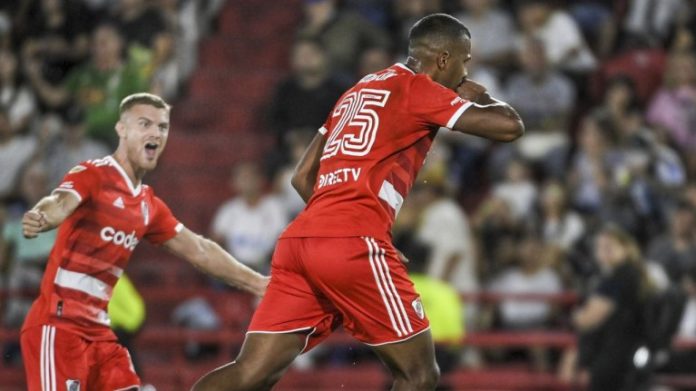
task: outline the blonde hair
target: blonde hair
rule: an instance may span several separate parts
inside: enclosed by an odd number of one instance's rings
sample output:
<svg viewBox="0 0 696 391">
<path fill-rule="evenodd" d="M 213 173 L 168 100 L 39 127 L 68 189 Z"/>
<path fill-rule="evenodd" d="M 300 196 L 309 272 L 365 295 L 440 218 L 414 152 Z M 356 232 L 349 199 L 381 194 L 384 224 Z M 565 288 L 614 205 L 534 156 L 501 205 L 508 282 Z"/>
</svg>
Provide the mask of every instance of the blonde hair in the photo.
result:
<svg viewBox="0 0 696 391">
<path fill-rule="evenodd" d="M 170 112 L 171 107 L 164 99 L 157 95 L 145 92 L 135 93 L 128 96 L 123 99 L 120 104 L 119 109 L 120 114 L 122 114 L 130 109 L 135 106 L 140 104 L 149 105 L 155 107 L 159 109 L 164 109 Z"/>
</svg>

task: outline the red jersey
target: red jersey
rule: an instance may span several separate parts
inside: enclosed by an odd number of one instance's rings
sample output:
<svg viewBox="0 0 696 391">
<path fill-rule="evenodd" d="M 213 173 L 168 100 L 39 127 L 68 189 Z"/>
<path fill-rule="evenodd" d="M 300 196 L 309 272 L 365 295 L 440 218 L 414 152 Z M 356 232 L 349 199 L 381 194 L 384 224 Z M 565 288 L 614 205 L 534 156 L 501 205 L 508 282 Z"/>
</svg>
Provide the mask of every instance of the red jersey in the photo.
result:
<svg viewBox="0 0 696 391">
<path fill-rule="evenodd" d="M 80 199 L 79 207 L 59 226 L 56 242 L 50 254 L 39 297 L 35 302 L 23 326 L 23 330 L 34 326 L 51 325 L 77 334 L 89 340 L 116 340 L 115 336 L 109 327 L 110 323 L 107 312 L 107 307 L 113 288 L 127 264 L 136 245 L 144 238 L 154 244 L 160 244 L 174 237 L 184 227 L 174 217 L 163 201 L 156 197 L 152 189 L 146 185 L 135 186 L 115 158 L 107 157 L 82 163 L 69 171 L 54 192 L 70 192 Z"/>
<path fill-rule="evenodd" d="M 391 238 L 391 226 L 421 167 L 438 129 L 442 127 L 452 128 L 458 119 L 472 103 L 461 98 L 453 91 L 433 81 L 429 76 L 415 73 L 401 63 L 365 77 L 342 95 L 320 131 L 327 138 L 312 196 L 303 212 L 288 226 L 282 237 L 341 237 L 364 236 L 385 239 Z"/>
</svg>

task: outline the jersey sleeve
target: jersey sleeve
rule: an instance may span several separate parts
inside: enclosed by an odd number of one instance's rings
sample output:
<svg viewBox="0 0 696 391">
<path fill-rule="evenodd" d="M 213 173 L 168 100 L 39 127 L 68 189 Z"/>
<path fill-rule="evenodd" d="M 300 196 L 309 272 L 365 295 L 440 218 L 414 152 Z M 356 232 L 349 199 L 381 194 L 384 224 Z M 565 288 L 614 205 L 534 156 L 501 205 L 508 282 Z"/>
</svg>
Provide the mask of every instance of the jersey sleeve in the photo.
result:
<svg viewBox="0 0 696 391">
<path fill-rule="evenodd" d="M 452 129 L 459 118 L 473 103 L 460 97 L 453 91 L 433 81 L 429 77 L 422 75 L 417 75 L 412 80 L 409 92 L 408 103 L 408 111 L 422 121 L 428 125 L 433 125 Z"/>
<path fill-rule="evenodd" d="M 153 215 L 144 238 L 153 244 L 158 245 L 163 243 L 175 237 L 183 228 L 183 224 L 176 219 L 167 205 L 162 200 L 155 196 L 153 196 Z"/>
<path fill-rule="evenodd" d="M 101 180 L 98 168 L 86 163 L 82 163 L 77 165 L 67 172 L 58 186 L 52 191 L 52 195 L 58 192 L 68 192 L 76 196 L 81 203 L 95 197 L 99 190 Z"/>
<path fill-rule="evenodd" d="M 334 108 L 332 108 L 327 117 L 327 118 L 322 126 L 318 129 L 318 134 L 319 132 L 322 136 L 326 137 L 326 136 L 331 128 L 331 123 L 332 121 Z"/>
</svg>

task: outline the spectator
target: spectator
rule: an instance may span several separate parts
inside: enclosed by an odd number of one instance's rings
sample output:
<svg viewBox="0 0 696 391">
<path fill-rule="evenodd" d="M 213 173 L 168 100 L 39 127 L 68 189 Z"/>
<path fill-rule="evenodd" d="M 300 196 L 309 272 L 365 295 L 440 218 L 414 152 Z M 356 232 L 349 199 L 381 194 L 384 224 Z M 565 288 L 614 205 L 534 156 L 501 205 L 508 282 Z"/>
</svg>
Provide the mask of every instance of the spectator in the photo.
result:
<svg viewBox="0 0 696 391">
<path fill-rule="evenodd" d="M 329 64 L 331 69 L 340 75 L 350 79 L 357 69 L 357 61 L 361 52 L 367 48 L 378 47 L 390 47 L 390 42 L 385 32 L 365 19 L 360 15 L 338 7 L 335 0 L 304 0 L 305 20 L 298 33 L 298 37 L 302 39 L 307 38 L 321 41 L 326 49 Z"/>
<path fill-rule="evenodd" d="M 3 232 L 3 238 L 10 248 L 9 259 L 8 288 L 23 293 L 8 301 L 6 310 L 3 318 L 5 326 L 16 328 L 20 327 L 29 310 L 35 296 L 38 292 L 47 260 L 57 235 L 55 229 L 41 234 L 34 240 L 30 242 L 23 237 L 21 220 L 23 213 L 41 199 L 48 191 L 47 174 L 39 162 L 32 162 L 26 168 L 21 176 L 20 187 L 21 199 L 13 209 Z"/>
<path fill-rule="evenodd" d="M 488 289 L 492 293 L 508 295 L 545 294 L 556 294 L 561 292 L 562 288 L 561 280 L 556 271 L 551 268 L 548 263 L 548 258 L 541 254 L 550 254 L 539 239 L 533 236 L 527 236 L 518 243 L 517 248 L 516 264 L 494 277 Z M 501 325 L 504 329 L 520 331 L 521 330 L 542 329 L 550 326 L 554 310 L 553 305 L 543 300 L 517 299 L 513 297 L 501 299 L 498 306 L 498 313 Z M 533 367 L 537 370 L 547 370 L 550 364 L 547 350 L 542 348 L 532 347 L 528 353 L 531 358 Z"/>
<path fill-rule="evenodd" d="M 531 294 L 556 294 L 561 292 L 562 288 L 560 277 L 546 262 L 547 261 L 543 256 L 545 248 L 540 239 L 534 236 L 527 236 L 520 241 L 518 245 L 519 251 L 516 264 L 493 279 L 488 290 L 494 293 L 518 295 Z M 511 298 L 501 300 L 499 307 L 501 324 L 506 328 L 516 330 L 540 328 L 546 327 L 550 322 L 553 310 L 552 305 L 546 301 L 524 300 Z"/>
<path fill-rule="evenodd" d="M 430 180 L 427 185 L 418 185 L 416 190 L 420 212 L 419 220 L 420 224 L 416 227 L 415 236 L 420 242 L 428 246 L 430 250 L 426 263 L 428 276 L 447 282 L 453 286 L 459 293 L 473 293 L 479 290 L 477 263 L 474 241 L 465 212 L 452 198 L 447 196 L 443 183 L 434 183 Z"/>
<path fill-rule="evenodd" d="M 66 112 L 59 136 L 52 144 L 48 146 L 45 159 L 45 165 L 47 168 L 50 188 L 54 188 L 59 184 L 66 172 L 79 163 L 83 161 L 100 158 L 109 154 L 109 151 L 105 145 L 97 141 L 86 138 L 86 128 L 84 111 L 80 107 L 75 105 Z"/>
<path fill-rule="evenodd" d="M 538 39 L 542 42 L 546 57 L 552 67 L 575 73 L 586 73 L 596 68 L 596 60 L 587 45 L 576 23 L 569 14 L 562 10 L 553 8 L 550 0 L 519 1 L 518 20 L 524 34 Z"/>
<path fill-rule="evenodd" d="M 692 206 L 686 203 L 682 202 L 672 212 L 670 216 L 669 232 L 655 238 L 649 243 L 647 253 L 647 259 L 661 264 L 673 282 L 678 283 L 685 272 L 696 266 L 696 219 Z"/>
<path fill-rule="evenodd" d="M 623 29 L 628 39 L 637 39 L 647 41 L 653 46 L 666 46 L 669 40 L 672 36 L 680 14 L 682 14 L 686 11 L 687 3 L 682 0 L 662 0 L 658 1 L 644 0 L 634 0 L 626 3 L 627 9 L 625 17 L 623 21 Z"/>
<path fill-rule="evenodd" d="M 275 198 L 262 194 L 265 184 L 260 168 L 253 162 L 244 162 L 237 165 L 233 171 L 232 184 L 233 190 L 237 193 L 236 197 L 224 203 L 218 210 L 213 220 L 211 231 L 211 238 L 222 244 L 226 249 L 242 262 L 260 272 L 267 273 L 270 265 L 270 258 L 277 238 L 288 222 L 286 214 L 282 207 Z"/>
<path fill-rule="evenodd" d="M 154 48 L 157 39 L 159 39 L 161 34 L 165 33 L 167 28 L 165 16 L 159 6 L 151 4 L 145 0 L 121 0 L 118 4 L 114 17 L 114 23 L 122 33 L 124 41 L 125 47 L 137 46 L 144 48 Z"/>
<path fill-rule="evenodd" d="M 621 75 L 613 77 L 608 83 L 601 103 L 594 111 L 595 118 L 601 123 L 602 128 L 610 132 L 610 140 L 617 140 L 620 136 L 620 130 L 626 119 L 628 111 L 637 104 L 635 86 L 633 82 L 629 77 Z"/>
<path fill-rule="evenodd" d="M 696 57 L 692 54 L 677 53 L 669 57 L 663 85 L 653 98 L 648 109 L 647 118 L 650 123 L 664 129 L 674 142 L 686 151 L 696 151 Z"/>
<path fill-rule="evenodd" d="M 13 133 L 19 133 L 26 130 L 32 117 L 36 110 L 36 103 L 34 94 L 30 87 L 23 82 L 18 72 L 18 61 L 14 53 L 8 50 L 0 50 L 0 103 L 7 113 Z"/>
<path fill-rule="evenodd" d="M 358 67 L 357 80 L 369 74 L 375 73 L 391 66 L 394 62 L 393 57 L 389 50 L 383 47 L 373 47 L 365 50 L 361 53 Z"/>
<path fill-rule="evenodd" d="M 509 66 L 514 57 L 514 38 L 517 34 L 514 24 L 509 14 L 499 8 L 496 0 L 460 0 L 461 5 L 465 11 L 457 16 L 470 31 L 476 43 L 472 57 L 482 64 L 496 68 L 503 68 Z M 490 96 L 499 96 L 492 92 Z"/>
<path fill-rule="evenodd" d="M 580 367 L 589 368 L 590 376 L 589 391 L 618 390 L 637 390 L 639 385 L 630 383 L 631 374 L 634 370 L 633 362 L 634 354 L 643 341 L 644 327 L 643 304 L 653 290 L 652 284 L 649 279 L 637 244 L 633 238 L 624 231 L 612 225 L 601 230 L 596 239 L 595 246 L 595 255 L 603 270 L 602 278 L 597 288 L 578 311 L 574 314 L 573 323 L 581 335 L 579 358 Z"/>
<path fill-rule="evenodd" d="M 32 137 L 13 134 L 8 115 L 4 110 L 0 110 L 0 168 L 0 200 L 6 199 L 15 194 L 15 187 L 18 176 L 23 166 L 33 155 L 36 152 L 38 143 L 36 139 Z"/>
<path fill-rule="evenodd" d="M 534 160 L 544 159 L 546 164 L 552 166 L 558 165 L 558 157 L 550 163 L 547 159 L 553 151 L 557 153 L 568 145 L 567 127 L 569 118 L 575 103 L 575 88 L 571 80 L 553 69 L 546 60 L 543 41 L 536 39 L 527 39 L 519 52 L 522 71 L 511 76 L 505 88 L 505 95 L 509 103 L 518 110 L 525 123 L 527 133 L 523 139 L 518 143 L 518 147 L 523 157 Z"/>
<path fill-rule="evenodd" d="M 565 190 L 561 184 L 557 182 L 548 182 L 542 190 L 541 201 L 541 221 L 542 237 L 547 244 L 567 252 L 580 240 L 585 232 L 585 226 L 584 222 L 580 216 L 569 208 L 567 197 Z"/>
<path fill-rule="evenodd" d="M 123 43 L 119 32 L 115 26 L 107 24 L 102 24 L 95 29 L 92 36 L 92 51 L 90 61 L 71 71 L 62 85 L 54 86 L 45 81 L 40 72 L 39 65 L 35 62 L 28 64 L 28 73 L 32 84 L 43 101 L 53 108 L 58 108 L 66 105 L 73 99 L 86 110 L 87 135 L 114 145 L 116 141 L 116 134 L 113 130 L 113 124 L 118 120 L 119 112 L 119 102 L 126 96 L 135 92 L 147 90 L 148 85 L 137 68 L 123 59 L 122 53 Z"/>
<path fill-rule="evenodd" d="M 613 177 L 610 169 L 620 160 L 620 155 L 613 150 L 607 137 L 607 132 L 603 129 L 595 116 L 585 116 L 581 123 L 578 139 L 578 148 L 572 159 L 570 170 L 570 178 L 569 182 L 570 192 L 573 196 L 572 202 L 574 206 L 587 213 L 597 213 L 601 207 Z"/>
<path fill-rule="evenodd" d="M 508 204 L 513 217 L 518 220 L 522 220 L 531 216 L 533 206 L 537 200 L 538 190 L 536 185 L 532 180 L 530 171 L 528 165 L 522 160 L 513 160 L 508 163 L 504 180 L 494 186 L 493 191 L 493 196 L 502 200 Z"/>
<path fill-rule="evenodd" d="M 80 1 L 70 0 L 65 1 L 57 0 L 41 0 L 29 5 L 27 20 L 21 20 L 17 25 L 19 35 L 26 38 L 22 42 L 22 53 L 24 62 L 36 62 L 41 65 L 43 76 L 52 84 L 59 83 L 68 73 L 73 66 L 83 60 L 89 49 L 89 43 L 88 36 L 92 19 L 88 17 L 86 10 Z"/>
<path fill-rule="evenodd" d="M 163 82 L 176 83 L 177 79 L 173 53 L 173 35 L 169 32 L 166 18 L 161 6 L 157 4 L 151 4 L 144 0 L 121 0 L 114 14 L 113 22 L 122 34 L 124 47 L 127 53 L 126 57 L 139 69 L 143 78 L 150 79 L 156 72 L 161 71 L 158 77 L 160 92 L 164 89 Z M 169 74 L 166 78 L 162 73 L 165 69 L 159 69 L 169 61 L 170 66 L 167 70 Z"/>
<path fill-rule="evenodd" d="M 344 91 L 344 86 L 335 80 L 332 76 L 325 51 L 320 41 L 308 39 L 300 39 L 294 44 L 291 56 L 291 76 L 279 85 L 275 93 L 270 110 L 270 125 L 277 136 L 279 151 L 287 150 L 288 141 L 284 139 L 286 135 L 293 132 L 306 130 L 313 135 L 318 128 L 322 126 L 333 106 Z"/>
</svg>

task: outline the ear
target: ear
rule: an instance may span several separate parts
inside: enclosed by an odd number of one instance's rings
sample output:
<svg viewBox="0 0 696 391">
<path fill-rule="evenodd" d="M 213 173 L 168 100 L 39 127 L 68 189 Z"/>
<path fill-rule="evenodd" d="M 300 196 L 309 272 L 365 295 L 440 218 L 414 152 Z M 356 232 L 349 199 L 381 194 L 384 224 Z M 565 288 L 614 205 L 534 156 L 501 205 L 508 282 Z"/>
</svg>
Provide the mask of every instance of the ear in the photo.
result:
<svg viewBox="0 0 696 391">
<path fill-rule="evenodd" d="M 124 138 L 126 134 L 126 129 L 124 123 L 120 120 L 116 123 L 115 128 L 115 129 L 119 137 L 120 138 Z"/>
<path fill-rule="evenodd" d="M 450 57 L 450 55 L 449 51 L 443 51 L 438 55 L 437 60 L 437 65 L 438 69 L 442 70 L 446 67 Z"/>
</svg>

